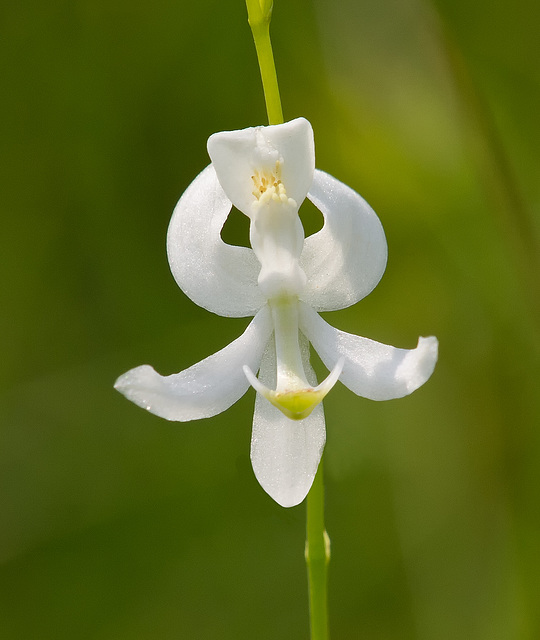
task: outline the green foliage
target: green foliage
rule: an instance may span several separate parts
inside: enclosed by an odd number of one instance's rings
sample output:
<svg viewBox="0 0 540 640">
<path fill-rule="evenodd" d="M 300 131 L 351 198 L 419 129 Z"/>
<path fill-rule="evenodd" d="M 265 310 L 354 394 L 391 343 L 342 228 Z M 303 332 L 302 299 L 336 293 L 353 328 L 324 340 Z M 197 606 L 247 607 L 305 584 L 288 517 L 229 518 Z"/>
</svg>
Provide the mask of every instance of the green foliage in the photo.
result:
<svg viewBox="0 0 540 640">
<path fill-rule="evenodd" d="M 188 183 L 207 164 L 206 138 L 215 131 L 266 123 L 263 95 L 244 2 L 139 2 L 78 0 L 43 3 L 25 0 L 3 6 L 0 40 L 2 170 L 0 432 L 0 637 L 10 640 L 206 638 L 308 638 L 304 559 L 304 506 L 284 511 L 267 497 L 253 478 L 248 459 L 253 392 L 223 415 L 196 424 L 169 424 L 134 407 L 111 389 L 117 375 L 137 364 L 152 363 L 162 374 L 180 370 L 224 346 L 241 332 L 246 321 L 214 317 L 189 301 L 174 284 L 165 257 L 165 232 L 174 204 Z M 327 529 L 332 540 L 329 607 L 332 637 L 386 640 L 534 640 L 540 636 L 540 530 L 539 257 L 540 151 L 539 5 L 528 0 L 511 3 L 382 0 L 378 2 L 285 0 L 273 4 L 272 34 L 285 118 L 306 115 L 316 131 L 317 165 L 358 190 L 380 215 L 389 243 L 389 265 L 380 286 L 356 307 L 330 315 L 333 326 L 398 346 L 413 347 L 419 334 L 439 337 L 441 358 L 432 380 L 409 398 L 380 404 L 362 400 L 338 385 L 325 401 L 328 430 L 326 456 Z"/>
</svg>

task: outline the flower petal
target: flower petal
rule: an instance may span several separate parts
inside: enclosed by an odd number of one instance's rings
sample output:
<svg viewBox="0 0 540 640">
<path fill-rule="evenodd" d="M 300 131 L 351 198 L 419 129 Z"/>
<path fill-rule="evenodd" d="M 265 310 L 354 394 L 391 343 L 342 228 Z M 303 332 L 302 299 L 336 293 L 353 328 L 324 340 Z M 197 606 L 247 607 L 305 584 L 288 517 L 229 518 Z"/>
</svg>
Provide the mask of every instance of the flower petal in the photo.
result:
<svg viewBox="0 0 540 640">
<path fill-rule="evenodd" d="M 306 496 L 313 482 L 325 443 L 325 422 L 322 404 L 317 405 L 309 416 L 302 420 L 291 420 L 261 395 L 257 394 L 256 398 L 251 446 L 251 459 L 255 475 L 263 488 L 277 503 L 284 507 L 291 507 L 300 503 Z M 276 384 L 276 359 L 274 341 L 269 342 L 262 361 L 259 378 L 263 384 L 274 388 Z M 303 337 L 302 352 L 305 372 L 310 383 L 316 385 L 315 375 L 309 363 L 309 347 L 306 341 Z"/>
<path fill-rule="evenodd" d="M 348 307 L 369 294 L 378 283 L 385 270 L 387 258 L 387 245 L 383 228 L 378 217 L 362 197 L 349 187 L 326 173 L 316 169 L 308 197 L 322 213 L 325 221 L 322 229 L 306 239 L 300 263 L 307 276 L 307 285 L 301 296 L 302 300 L 318 311 L 328 311 Z"/>
<path fill-rule="evenodd" d="M 309 122 L 302 117 L 283 124 L 247 128 L 242 130 L 221 132 L 212 135 L 208 141 L 208 151 L 217 174 L 220 183 L 228 197 L 239 210 L 251 217 L 251 207 L 254 200 L 253 191 L 254 185 L 252 177 L 255 171 L 274 171 L 277 162 L 281 162 L 281 181 L 285 187 L 287 196 L 295 200 L 299 207 L 312 183 L 315 161 L 313 131 Z"/>
<path fill-rule="evenodd" d="M 257 280 L 261 265 L 250 248 L 227 245 L 221 238 L 220 233 L 231 208 L 231 203 L 220 186 L 213 166 L 209 165 L 196 177 L 183 194 L 175 208 L 169 225 L 167 237 L 167 250 L 171 270 L 178 286 L 199 306 L 222 316 L 239 317 L 254 315 L 265 302 L 258 288 Z"/>
<path fill-rule="evenodd" d="M 136 404 L 161 417 L 176 421 L 186 421 L 210 417 L 220 413 L 236 402 L 248 390 L 249 384 L 242 370 L 244 363 L 257 372 L 266 345 L 272 332 L 271 314 L 265 305 L 255 317 L 242 335 L 223 349 L 180 373 L 162 377 L 149 365 L 138 366 L 119 377 L 115 384 L 115 388 Z"/>
<path fill-rule="evenodd" d="M 438 340 L 434 337 L 420 338 L 416 349 L 409 350 L 397 348 L 338 330 L 330 326 L 312 309 L 304 304 L 300 304 L 300 326 L 327 367 L 331 369 L 341 356 L 346 359 L 339 380 L 356 394 L 374 400 L 387 400 L 405 396 L 413 392 L 428 380 L 434 370 L 438 353 Z"/>
</svg>

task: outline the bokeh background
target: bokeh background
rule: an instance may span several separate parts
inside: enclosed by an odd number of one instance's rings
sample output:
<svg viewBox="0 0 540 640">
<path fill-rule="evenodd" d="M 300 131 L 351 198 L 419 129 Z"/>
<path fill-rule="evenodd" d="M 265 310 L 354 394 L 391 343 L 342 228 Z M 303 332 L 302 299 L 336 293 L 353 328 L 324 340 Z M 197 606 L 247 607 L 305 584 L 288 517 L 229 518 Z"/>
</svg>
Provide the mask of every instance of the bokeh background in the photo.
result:
<svg viewBox="0 0 540 640">
<path fill-rule="evenodd" d="M 1 143 L 0 322 L 0 638 L 8 640 L 308 639 L 306 583 L 303 555 L 305 507 L 282 510 L 260 489 L 250 468 L 249 449 L 253 392 L 217 418 L 186 424 L 167 423 L 132 405 L 111 389 L 116 376 L 137 364 L 152 363 L 161 373 L 175 373 L 219 349 L 243 332 L 247 320 L 219 318 L 195 306 L 175 285 L 166 260 L 165 234 L 172 209 L 185 187 L 208 162 L 204 143 L 212 132 L 267 123 L 258 70 L 243 0 L 160 0 L 151 3 L 134 0 L 19 0 L 0 8 Z M 325 315 L 335 327 L 403 347 L 413 347 L 419 335 L 437 335 L 441 358 L 431 381 L 410 397 L 381 404 L 358 398 L 339 384 L 325 401 L 328 432 L 326 462 L 327 526 L 334 545 L 329 585 L 332 638 L 388 640 L 534 640 L 540 637 L 540 273 L 538 247 L 540 211 L 540 5 L 532 0 L 276 0 L 272 33 L 285 117 L 307 116 L 316 132 L 317 165 L 357 189 L 377 210 L 387 233 L 390 262 L 376 291 L 350 309 Z M 238 214 L 223 231 L 228 242 L 244 243 L 248 227 Z M 304 212 L 308 232 L 321 224 L 314 211 Z"/>
</svg>

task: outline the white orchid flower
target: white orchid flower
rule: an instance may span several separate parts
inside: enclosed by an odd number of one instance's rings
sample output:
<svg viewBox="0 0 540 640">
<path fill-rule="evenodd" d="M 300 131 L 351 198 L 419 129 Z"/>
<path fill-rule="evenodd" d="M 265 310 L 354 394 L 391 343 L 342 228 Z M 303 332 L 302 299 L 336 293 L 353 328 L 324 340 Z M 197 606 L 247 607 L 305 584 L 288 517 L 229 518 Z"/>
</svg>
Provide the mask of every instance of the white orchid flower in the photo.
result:
<svg viewBox="0 0 540 640">
<path fill-rule="evenodd" d="M 266 492 L 283 507 L 295 506 L 303 500 L 311 486 L 325 445 L 325 421 L 321 401 L 338 379 L 357 395 L 379 401 L 406 396 L 422 385 L 432 374 L 437 358 L 437 338 L 420 338 L 416 349 L 399 349 L 334 329 L 316 313 L 346 308 L 366 296 L 378 284 L 386 266 L 387 248 L 383 227 L 371 207 L 352 189 L 315 167 L 313 132 L 309 122 L 302 117 L 284 124 L 217 133 L 208 140 L 208 150 L 212 163 L 197 176 L 177 203 L 168 229 L 167 248 L 171 270 L 180 288 L 197 304 L 217 314 L 230 317 L 255 316 L 243 334 L 222 350 L 179 373 L 163 377 L 147 364 L 128 371 L 117 380 L 115 387 L 134 403 L 167 420 L 184 421 L 212 417 L 234 404 L 252 386 L 257 390 L 251 446 L 251 458 L 255 475 Z M 250 218 L 250 248 L 226 245 L 219 234 L 233 205 Z M 306 196 L 323 213 L 324 227 L 306 239 L 298 212 Z M 331 372 L 319 386 L 309 362 L 309 342 Z"/>
</svg>

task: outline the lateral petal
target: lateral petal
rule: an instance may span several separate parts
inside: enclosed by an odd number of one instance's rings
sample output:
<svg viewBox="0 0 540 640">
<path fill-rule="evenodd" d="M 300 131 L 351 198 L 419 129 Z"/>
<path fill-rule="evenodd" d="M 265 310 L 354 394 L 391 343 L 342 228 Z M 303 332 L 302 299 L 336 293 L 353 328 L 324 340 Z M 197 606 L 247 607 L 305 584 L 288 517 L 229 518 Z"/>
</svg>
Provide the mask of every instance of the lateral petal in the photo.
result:
<svg viewBox="0 0 540 640">
<path fill-rule="evenodd" d="M 403 397 L 413 392 L 427 381 L 433 372 L 438 357 L 438 342 L 435 337 L 419 338 L 418 347 L 410 350 L 397 348 L 376 342 L 372 340 L 337 330 L 327 323 L 312 309 L 305 304 L 300 304 L 300 327 L 308 338 L 326 366 L 331 369 L 341 356 L 346 359 L 339 380 L 356 394 L 374 400 L 386 400 Z"/>
<path fill-rule="evenodd" d="M 234 205 L 249 217 L 251 216 L 251 207 L 254 200 L 253 191 L 254 185 L 252 177 L 255 171 L 274 170 L 277 162 L 281 163 L 281 179 L 286 189 L 288 197 L 294 199 L 299 206 L 305 198 L 312 181 L 315 162 L 313 131 L 310 123 L 304 118 L 298 118 L 289 122 L 277 125 L 252 127 L 241 130 L 215 133 L 208 140 L 208 151 L 223 189 Z"/>
<path fill-rule="evenodd" d="M 261 395 L 257 393 L 255 405 L 251 446 L 251 459 L 254 472 L 263 489 L 279 504 L 284 507 L 292 507 L 303 501 L 313 482 L 326 440 L 324 412 L 321 404 L 317 405 L 308 417 L 301 420 L 291 420 Z M 272 389 L 276 387 L 276 357 L 274 343 L 271 339 L 264 354 L 259 375 L 261 382 Z M 303 337 L 302 352 L 305 372 L 310 384 L 316 385 L 316 377 L 309 363 L 309 347 L 306 341 Z"/>
<path fill-rule="evenodd" d="M 175 207 L 167 232 L 167 250 L 170 267 L 177 284 L 196 304 L 219 315 L 231 317 L 241 317 L 254 315 L 266 303 L 258 288 L 257 279 L 261 267 L 252 249 L 229 245 L 223 242 L 220 233 L 232 206 L 220 185 L 213 166 L 209 165 L 190 184 Z"/>
<path fill-rule="evenodd" d="M 307 285 L 301 296 L 302 300 L 318 311 L 328 311 L 348 307 L 369 294 L 378 283 L 384 272 L 387 260 L 387 245 L 383 228 L 377 215 L 362 197 L 352 189 L 327 173 L 315 169 L 314 180 L 307 197 L 324 215 L 324 226 L 320 231 L 306 238 L 300 264 L 307 276 Z"/>
<path fill-rule="evenodd" d="M 272 332 L 271 314 L 266 306 L 260 310 L 241 336 L 220 351 L 179 373 L 161 377 L 150 365 L 139 366 L 120 376 L 115 384 L 115 388 L 133 402 L 154 414 L 169 420 L 181 422 L 210 417 L 219 414 L 237 401 L 248 390 L 249 384 L 241 368 L 246 364 L 254 371 L 258 370 L 265 347 Z"/>
</svg>

